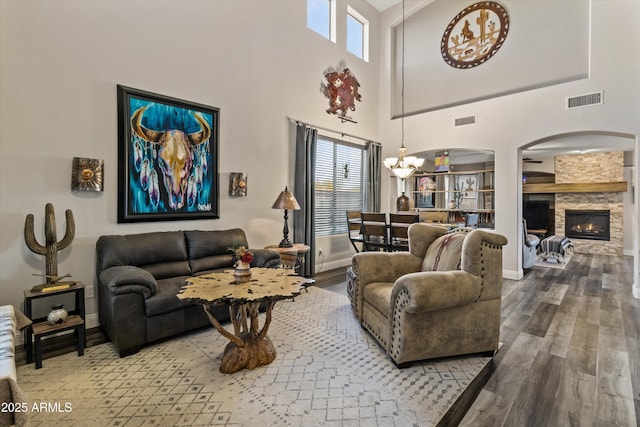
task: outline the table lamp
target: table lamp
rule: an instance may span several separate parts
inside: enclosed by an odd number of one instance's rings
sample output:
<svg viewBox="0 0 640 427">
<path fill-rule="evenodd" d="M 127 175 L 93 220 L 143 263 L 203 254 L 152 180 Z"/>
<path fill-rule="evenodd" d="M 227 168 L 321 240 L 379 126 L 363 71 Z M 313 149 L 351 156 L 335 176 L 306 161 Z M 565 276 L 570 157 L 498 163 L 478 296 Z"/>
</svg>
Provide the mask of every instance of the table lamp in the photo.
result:
<svg viewBox="0 0 640 427">
<path fill-rule="evenodd" d="M 284 210 L 284 219 L 283 238 L 281 242 L 279 243 L 279 247 L 287 248 L 293 246 L 292 242 L 288 238 L 289 231 L 288 226 L 288 210 L 297 210 L 301 209 L 293 194 L 288 190 L 286 185 L 285 188 L 280 194 L 274 203 L 271 209 L 277 209 Z"/>
</svg>

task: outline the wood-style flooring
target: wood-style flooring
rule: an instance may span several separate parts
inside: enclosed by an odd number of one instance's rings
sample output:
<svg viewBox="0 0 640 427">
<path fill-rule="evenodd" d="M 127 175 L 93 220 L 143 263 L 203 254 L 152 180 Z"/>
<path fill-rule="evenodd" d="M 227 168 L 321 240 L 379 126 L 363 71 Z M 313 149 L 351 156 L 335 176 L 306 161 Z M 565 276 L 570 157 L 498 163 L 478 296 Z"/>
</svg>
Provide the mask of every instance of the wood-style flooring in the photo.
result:
<svg viewBox="0 0 640 427">
<path fill-rule="evenodd" d="M 564 270 L 538 267 L 531 268 L 520 281 L 504 280 L 501 328 L 502 349 L 494 357 L 495 369 L 460 423 L 464 426 L 492 426 L 640 426 L 640 301 L 632 298 L 633 258 L 586 254 L 575 254 Z M 318 286 L 346 293 L 344 275 L 344 271 L 319 274 Z"/>
</svg>

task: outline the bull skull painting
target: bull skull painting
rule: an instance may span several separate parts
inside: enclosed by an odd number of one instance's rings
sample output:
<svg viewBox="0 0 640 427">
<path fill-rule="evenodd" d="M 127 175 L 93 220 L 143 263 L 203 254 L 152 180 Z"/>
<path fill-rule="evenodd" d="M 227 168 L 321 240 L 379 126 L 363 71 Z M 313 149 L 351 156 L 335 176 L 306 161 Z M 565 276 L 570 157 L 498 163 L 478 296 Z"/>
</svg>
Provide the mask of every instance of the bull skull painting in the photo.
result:
<svg viewBox="0 0 640 427">
<path fill-rule="evenodd" d="M 220 108 L 118 85 L 117 90 L 118 120 L 118 223 L 134 222 L 209 219 L 219 219 L 219 162 Z"/>
<path fill-rule="evenodd" d="M 134 166 L 139 175 L 139 181 L 141 189 L 147 192 L 149 202 L 156 207 L 160 204 L 160 185 L 155 165 L 157 164 L 162 175 L 162 180 L 167 197 L 166 202 L 171 210 L 179 210 L 186 206 L 193 208 L 198 199 L 198 193 L 202 189 L 203 177 L 207 172 L 208 142 L 211 135 L 211 128 L 209 124 L 200 113 L 190 113 L 199 125 L 200 130 L 188 134 L 178 129 L 150 129 L 142 125 L 142 119 L 149 106 L 144 106 L 137 109 L 131 116 L 130 122 L 134 149 Z"/>
</svg>

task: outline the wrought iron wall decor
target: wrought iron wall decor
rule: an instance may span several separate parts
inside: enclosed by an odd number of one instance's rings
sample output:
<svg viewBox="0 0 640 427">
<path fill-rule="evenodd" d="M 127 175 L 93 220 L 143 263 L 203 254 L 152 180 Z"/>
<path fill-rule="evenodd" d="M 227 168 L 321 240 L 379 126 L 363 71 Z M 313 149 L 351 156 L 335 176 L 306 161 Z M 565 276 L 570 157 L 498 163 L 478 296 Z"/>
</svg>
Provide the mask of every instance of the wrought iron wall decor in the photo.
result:
<svg viewBox="0 0 640 427">
<path fill-rule="evenodd" d="M 118 222 L 204 219 L 209 218 L 219 218 L 219 180 L 218 176 L 219 150 L 219 108 L 212 107 L 118 85 L 118 138 L 119 142 L 118 159 Z"/>
<path fill-rule="evenodd" d="M 445 62 L 455 68 L 466 69 L 481 65 L 493 56 L 502 46 L 507 36 L 509 28 L 509 16 L 505 8 L 497 2 L 489 1 L 482 1 L 467 7 L 454 17 L 445 30 L 441 40 L 441 53 Z"/>
<path fill-rule="evenodd" d="M 103 191 L 103 161 L 104 160 L 74 157 L 72 161 L 71 189 L 77 191 L 88 191 L 99 192 Z"/>
<path fill-rule="evenodd" d="M 239 172 L 231 172 L 229 179 L 229 195 L 233 197 L 245 197 L 247 194 L 247 174 Z"/>
<path fill-rule="evenodd" d="M 362 97 L 359 91 L 360 84 L 357 79 L 343 63 L 336 68 L 331 67 L 324 71 L 324 75 L 326 82 L 321 82 L 321 90 L 325 97 L 329 99 L 329 108 L 325 111 L 329 114 L 337 114 L 342 121 L 354 121 L 347 114 L 348 110 L 355 111 L 355 101 L 361 102 Z"/>
</svg>

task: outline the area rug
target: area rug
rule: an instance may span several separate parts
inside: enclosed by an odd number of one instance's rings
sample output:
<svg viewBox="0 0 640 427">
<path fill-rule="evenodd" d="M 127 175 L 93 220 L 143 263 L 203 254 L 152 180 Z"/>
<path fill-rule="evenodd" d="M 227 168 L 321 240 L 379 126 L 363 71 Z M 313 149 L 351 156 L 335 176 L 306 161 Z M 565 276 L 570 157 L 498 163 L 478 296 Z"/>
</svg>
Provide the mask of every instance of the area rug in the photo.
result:
<svg viewBox="0 0 640 427">
<path fill-rule="evenodd" d="M 568 255 L 564 257 L 564 261 L 562 262 L 557 261 L 555 258 L 549 258 L 548 261 L 544 261 L 540 256 L 534 265 L 539 267 L 559 269 L 565 269 L 569 263 L 573 255 Z"/>
<path fill-rule="evenodd" d="M 377 344 L 358 324 L 346 296 L 337 293 L 311 287 L 293 300 L 276 303 L 269 333 L 278 353 L 276 359 L 269 365 L 232 374 L 223 374 L 217 371 L 226 340 L 213 329 L 206 329 L 143 348 L 140 352 L 120 359 L 110 342 L 87 348 L 82 358 L 73 353 L 43 360 L 43 369 L 35 370 L 33 364 L 18 367 L 18 381 L 29 400 L 27 405 L 32 426 L 275 426 L 336 426 L 346 425 L 425 426 L 436 425 L 469 384 L 490 362 L 492 358 L 475 356 L 440 359 L 421 363 L 401 370 L 396 367 Z"/>
</svg>

